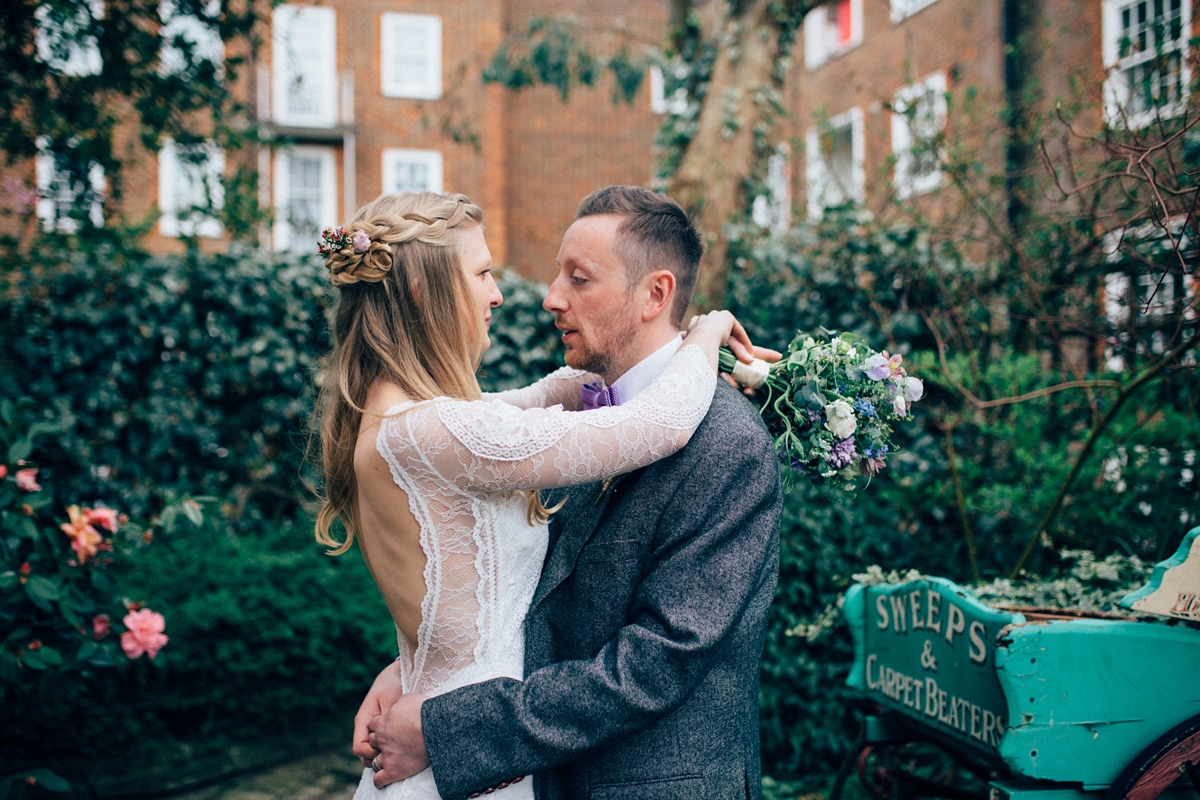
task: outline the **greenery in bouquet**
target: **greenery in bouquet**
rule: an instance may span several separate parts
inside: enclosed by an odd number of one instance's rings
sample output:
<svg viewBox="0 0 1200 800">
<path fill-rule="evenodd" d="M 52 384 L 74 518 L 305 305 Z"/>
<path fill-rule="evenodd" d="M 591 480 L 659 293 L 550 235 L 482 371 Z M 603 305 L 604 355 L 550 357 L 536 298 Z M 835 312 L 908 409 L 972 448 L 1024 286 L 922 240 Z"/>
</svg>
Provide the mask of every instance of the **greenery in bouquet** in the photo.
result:
<svg viewBox="0 0 1200 800">
<path fill-rule="evenodd" d="M 760 410 L 789 482 L 793 473 L 805 476 L 815 484 L 852 493 L 860 487 L 862 477 L 870 478 L 886 466 L 888 455 L 897 451 L 892 440 L 892 424 L 909 418 L 911 405 L 923 396 L 923 382 L 906 374 L 901 356 L 873 350 L 848 332 L 821 341 L 800 332 L 792 341 L 782 361 L 761 367 L 766 376 L 756 381 L 750 373 L 743 382 L 760 390 Z M 721 368 L 740 379 L 743 369 L 728 350 L 721 351 Z"/>
</svg>

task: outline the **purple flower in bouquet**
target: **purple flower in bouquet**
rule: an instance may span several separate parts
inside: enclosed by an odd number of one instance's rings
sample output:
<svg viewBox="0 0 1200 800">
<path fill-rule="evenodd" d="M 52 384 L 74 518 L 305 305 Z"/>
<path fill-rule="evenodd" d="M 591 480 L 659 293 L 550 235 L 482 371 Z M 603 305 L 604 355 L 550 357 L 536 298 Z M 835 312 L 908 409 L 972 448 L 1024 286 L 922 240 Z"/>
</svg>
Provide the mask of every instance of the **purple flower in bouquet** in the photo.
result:
<svg viewBox="0 0 1200 800">
<path fill-rule="evenodd" d="M 847 438 L 835 442 L 828 460 L 830 465 L 838 469 L 845 467 L 852 463 L 858 456 L 856 445 L 853 438 Z"/>
</svg>

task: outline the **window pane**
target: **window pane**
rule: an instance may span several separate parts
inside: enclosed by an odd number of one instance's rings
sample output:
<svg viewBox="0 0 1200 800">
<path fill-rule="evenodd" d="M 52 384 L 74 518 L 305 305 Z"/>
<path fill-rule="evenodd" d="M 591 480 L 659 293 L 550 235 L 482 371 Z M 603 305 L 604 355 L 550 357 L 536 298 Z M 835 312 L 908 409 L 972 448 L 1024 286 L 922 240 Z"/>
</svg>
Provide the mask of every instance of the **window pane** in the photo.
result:
<svg viewBox="0 0 1200 800">
<path fill-rule="evenodd" d="M 407 81 L 422 82 L 426 80 L 429 59 L 427 29 L 423 26 L 401 23 L 393 23 L 393 45 L 392 60 L 398 76 Z"/>
</svg>

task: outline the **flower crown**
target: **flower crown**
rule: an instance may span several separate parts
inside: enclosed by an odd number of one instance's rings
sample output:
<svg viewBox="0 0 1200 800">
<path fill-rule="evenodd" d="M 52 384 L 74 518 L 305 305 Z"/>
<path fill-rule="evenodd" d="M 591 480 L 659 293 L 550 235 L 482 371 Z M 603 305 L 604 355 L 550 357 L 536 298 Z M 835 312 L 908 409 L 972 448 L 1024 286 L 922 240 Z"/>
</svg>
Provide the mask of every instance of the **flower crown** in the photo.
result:
<svg viewBox="0 0 1200 800">
<path fill-rule="evenodd" d="M 370 249 L 371 241 L 367 233 L 360 230 L 351 235 L 348 230 L 340 228 L 326 228 L 321 234 L 317 250 L 320 256 L 327 259 L 335 253 L 351 247 L 355 253 L 364 253 Z"/>
</svg>

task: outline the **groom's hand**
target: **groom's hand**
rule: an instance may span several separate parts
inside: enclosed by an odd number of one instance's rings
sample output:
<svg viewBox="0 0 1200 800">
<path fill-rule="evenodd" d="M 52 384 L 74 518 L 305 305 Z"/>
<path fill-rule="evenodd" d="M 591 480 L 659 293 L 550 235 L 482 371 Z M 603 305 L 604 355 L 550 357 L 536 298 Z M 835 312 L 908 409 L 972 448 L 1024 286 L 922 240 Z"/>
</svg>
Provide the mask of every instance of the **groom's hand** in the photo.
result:
<svg viewBox="0 0 1200 800">
<path fill-rule="evenodd" d="M 421 725 L 421 707 L 426 699 L 423 695 L 410 694 L 402 696 L 385 712 L 370 722 L 369 729 L 369 744 L 379 755 L 375 757 L 373 766 L 376 770 L 373 780 L 376 787 L 380 788 L 423 771 L 430 763 Z"/>
<path fill-rule="evenodd" d="M 355 717 L 352 752 L 359 758 L 363 766 L 370 766 L 372 761 L 380 752 L 369 743 L 369 724 L 377 717 L 388 710 L 403 694 L 401 669 L 399 661 L 396 661 L 380 672 L 362 703 Z"/>
</svg>

